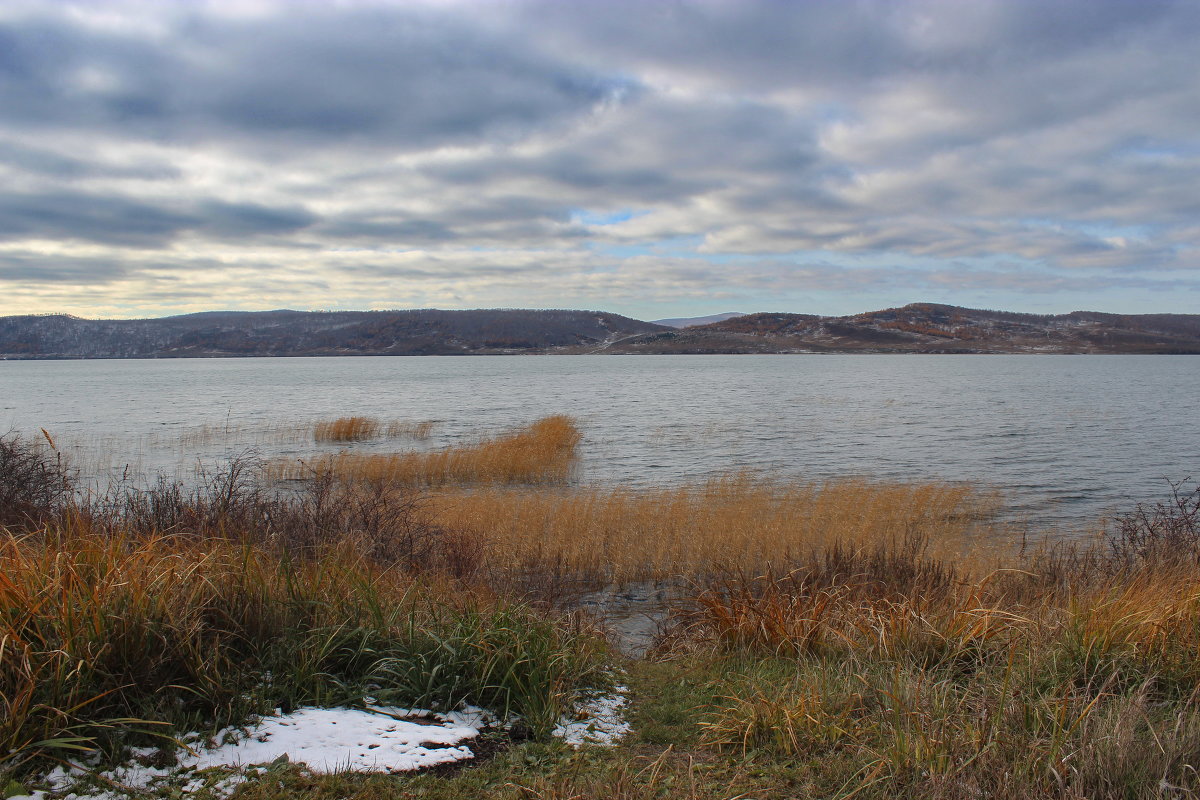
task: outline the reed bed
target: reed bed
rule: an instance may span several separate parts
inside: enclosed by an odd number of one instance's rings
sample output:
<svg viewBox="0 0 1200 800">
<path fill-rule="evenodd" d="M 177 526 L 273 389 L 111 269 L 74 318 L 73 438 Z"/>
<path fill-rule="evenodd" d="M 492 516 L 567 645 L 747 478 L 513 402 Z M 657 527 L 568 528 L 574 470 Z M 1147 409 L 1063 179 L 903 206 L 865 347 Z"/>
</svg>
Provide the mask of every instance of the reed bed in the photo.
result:
<svg viewBox="0 0 1200 800">
<path fill-rule="evenodd" d="M 436 425 L 434 421 L 412 421 L 398 420 L 384 421 L 374 417 L 358 416 L 349 416 L 315 423 L 312 427 L 313 439 L 318 442 L 354 442 L 385 438 L 391 439 L 402 438 L 417 440 L 428 439 Z"/>
<path fill-rule="evenodd" d="M 277 461 L 268 466 L 268 475 L 274 480 L 298 480 L 328 474 L 350 482 L 382 482 L 399 486 L 436 487 L 455 484 L 533 484 L 562 482 L 569 476 L 577 458 L 576 451 L 581 435 L 576 424 L 570 417 L 557 415 L 544 418 L 518 430 L 467 445 L 451 447 L 431 452 L 408 452 L 387 454 L 346 452 L 303 460 Z"/>
<path fill-rule="evenodd" d="M 392 706 L 449 708 L 463 701 L 521 715 L 532 731 L 544 736 L 568 705 L 576 687 L 604 684 L 604 649 L 582 627 L 471 591 L 462 585 L 381 566 L 348 543 L 297 559 L 284 550 L 226 539 L 170 535 L 136 536 L 97 528 L 78 518 L 22 536 L 0 530 L 0 753 L 8 764 L 66 750 L 100 748 L 194 730 L 213 730 L 282 705 L 361 703 L 366 693 Z"/>
<path fill-rule="evenodd" d="M 948 552 L 971 553 L 982 562 L 990 551 L 975 528 L 994 509 L 995 499 L 970 487 L 946 484 L 899 484 L 848 480 L 813 483 L 773 481 L 752 475 L 734 475 L 695 485 L 645 490 L 605 487 L 563 489 L 486 487 L 470 491 L 446 491 L 429 496 L 425 507 L 439 526 L 463 532 L 482 546 L 484 559 L 492 570 L 528 572 L 554 565 L 554 570 L 607 581 L 676 580 L 727 570 L 753 571 L 786 566 L 830 546 L 860 547 L 901 540 L 918 533 Z"/>
<path fill-rule="evenodd" d="M 813 793 L 870 797 L 1162 798 L 1196 796 L 1200 788 L 1200 490 L 1124 517 L 1107 539 L 1015 555 L 1007 569 L 981 575 L 933 554 L 920 538 L 854 550 L 837 548 L 773 574 L 730 573 L 702 584 L 678 607 L 676 648 L 709 648 L 732 667 L 717 679 L 716 699 L 702 721 L 702 744 L 746 758 L 795 759 L 818 765 L 811 774 L 827 785 Z"/>
<path fill-rule="evenodd" d="M 382 428 L 380 421 L 373 418 L 361 416 L 352 416 L 339 418 L 335 420 L 315 423 L 313 434 L 315 440 L 319 442 L 343 442 L 362 441 L 377 438 Z"/>
<path fill-rule="evenodd" d="M 967 486 L 850 480 L 804 483 L 737 474 L 697 485 L 643 490 L 552 485 L 572 459 L 579 432 L 569 418 L 553 417 L 507 435 L 438 453 L 392 455 L 368 469 L 344 453 L 307 468 L 295 493 L 272 491 L 241 461 L 192 492 L 173 482 L 102 499 L 76 497 L 51 441 L 0 440 L 0 676 L 0 771 L 79 747 L 106 750 L 195 728 L 213 730 L 267 707 L 352 702 L 366 694 L 397 705 L 472 703 L 522 714 L 535 734 L 546 734 L 578 688 L 608 683 L 608 654 L 580 617 L 545 611 L 564 596 L 563 584 L 669 582 L 670 618 L 644 669 L 661 668 L 657 686 L 630 666 L 644 740 L 668 748 L 643 771 L 622 768 L 633 761 L 571 758 L 556 776 L 543 749 L 522 779 L 487 784 L 534 787 L 523 796 L 604 796 L 615 787 L 628 796 L 814 796 L 848 798 L 1180 798 L 1200 796 L 1200 488 L 1125 514 L 1098 538 L 1026 548 L 997 541 L 988 521 L 998 499 Z M 598 779 L 606 762 L 619 782 Z"/>
<path fill-rule="evenodd" d="M 210 423 L 189 427 L 177 433 L 153 435 L 148 443 L 157 446 L 165 444 L 187 449 L 217 444 L 252 447 L 285 444 L 301 444 L 307 441 L 326 442 L 351 442 L 385 438 L 423 440 L 429 437 L 437 424 L 433 421 L 387 420 L 364 416 L 351 416 L 313 422 L 273 422 L 249 423 L 228 421 L 223 423 Z M 137 446 L 137 442 L 127 443 Z"/>
</svg>

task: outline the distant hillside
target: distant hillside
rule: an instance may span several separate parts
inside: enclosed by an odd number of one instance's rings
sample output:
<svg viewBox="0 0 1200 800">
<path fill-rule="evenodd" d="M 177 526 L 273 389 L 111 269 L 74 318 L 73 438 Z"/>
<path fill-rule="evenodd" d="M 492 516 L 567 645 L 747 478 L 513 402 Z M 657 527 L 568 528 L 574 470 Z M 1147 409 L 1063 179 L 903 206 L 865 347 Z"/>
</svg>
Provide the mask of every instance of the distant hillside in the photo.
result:
<svg viewBox="0 0 1200 800">
<path fill-rule="evenodd" d="M 741 312 L 726 312 L 707 316 L 684 318 L 673 318 L 654 320 L 654 324 L 675 328 L 682 328 L 719 322 L 746 315 Z"/>
<path fill-rule="evenodd" d="M 767 353 L 796 352 L 1010 353 L 1200 353 L 1200 315 L 1155 314 L 1122 315 L 1083 311 L 1060 315 L 1034 315 L 920 303 L 844 317 L 781 313 L 752 314 L 699 327 L 648 334 L 620 342 L 605 351 L 628 353 Z"/>
<path fill-rule="evenodd" d="M 784 313 L 756 313 L 696 327 L 674 328 L 604 312 L 520 310 L 324 312 L 214 312 L 145 320 L 89 320 L 63 315 L 0 317 L 0 358 L 130 358 L 339 355 L 445 355 L 527 353 L 593 354 L 810 353 L 1200 353 L 1200 315 L 1120 315 L 1084 311 L 1061 315 L 1033 315 L 922 303 L 842 317 Z"/>
<path fill-rule="evenodd" d="M 623 337 L 662 330 L 660 326 L 605 312 L 521 310 L 313 312 L 283 310 L 266 312 L 213 312 L 144 320 L 90 320 L 64 315 L 0 317 L 0 358 L 107 358 L 340 355 L 436 355 L 547 352 L 562 348 L 595 349 Z"/>
</svg>

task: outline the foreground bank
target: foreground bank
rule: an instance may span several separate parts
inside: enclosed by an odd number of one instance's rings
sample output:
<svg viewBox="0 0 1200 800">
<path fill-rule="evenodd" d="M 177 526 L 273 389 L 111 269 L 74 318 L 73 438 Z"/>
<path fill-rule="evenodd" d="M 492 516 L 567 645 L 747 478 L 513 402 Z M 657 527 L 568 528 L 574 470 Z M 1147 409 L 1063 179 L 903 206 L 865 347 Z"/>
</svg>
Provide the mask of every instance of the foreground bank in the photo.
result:
<svg viewBox="0 0 1200 800">
<path fill-rule="evenodd" d="M 312 462 L 310 475 L 283 492 L 243 462 L 194 491 L 170 483 L 98 498 L 78 495 L 48 442 L 7 437 L 0 449 L 0 643 L 0 738 L 9 793 L 56 787 L 41 782 L 66 760 L 92 768 L 92 792 L 237 797 L 1165 797 L 1195 792 L 1200 761 L 1200 495 L 1180 487 L 1172 502 L 1126 515 L 1093 541 L 1035 547 L 981 546 L 993 500 L 963 487 L 840 482 L 804 486 L 736 477 L 672 490 L 569 489 L 560 480 L 576 441 L 570 420 L 557 418 L 455 451 L 379 462 Z M 432 715 L 483 708 L 488 716 L 451 766 L 414 774 L 323 770 L 296 755 L 246 772 L 216 765 L 189 773 L 186 781 L 127 786 L 111 766 L 141 759 L 157 770 L 193 757 L 213 734 L 314 708 L 424 709 Z M 657 586 L 668 613 L 661 634 L 643 658 L 629 660 L 603 636 L 602 621 L 579 610 L 579 597 L 600 587 Z M 608 746 L 573 747 L 552 734 L 594 698 L 620 695 L 628 734 Z"/>
</svg>

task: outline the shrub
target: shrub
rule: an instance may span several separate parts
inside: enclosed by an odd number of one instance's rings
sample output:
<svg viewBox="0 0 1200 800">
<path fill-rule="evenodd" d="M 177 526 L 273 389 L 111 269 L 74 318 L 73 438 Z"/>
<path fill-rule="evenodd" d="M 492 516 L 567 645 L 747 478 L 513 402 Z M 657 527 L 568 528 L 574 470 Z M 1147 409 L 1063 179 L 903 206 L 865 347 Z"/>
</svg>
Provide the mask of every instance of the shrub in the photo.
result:
<svg viewBox="0 0 1200 800">
<path fill-rule="evenodd" d="M 1186 481 L 1169 482 L 1171 499 L 1150 504 L 1138 503 L 1133 512 L 1116 518 L 1116 529 L 1109 541 L 1110 552 L 1113 559 L 1119 566 L 1130 567 L 1156 560 L 1183 560 L 1192 564 L 1200 563 L 1200 483 L 1189 492 L 1185 488 Z"/>
<path fill-rule="evenodd" d="M 29 440 L 15 433 L 0 437 L 0 526 L 9 527 L 35 526 L 48 520 L 60 512 L 72 497 L 74 489 L 73 477 L 49 435 L 44 431 L 45 443 Z"/>
</svg>

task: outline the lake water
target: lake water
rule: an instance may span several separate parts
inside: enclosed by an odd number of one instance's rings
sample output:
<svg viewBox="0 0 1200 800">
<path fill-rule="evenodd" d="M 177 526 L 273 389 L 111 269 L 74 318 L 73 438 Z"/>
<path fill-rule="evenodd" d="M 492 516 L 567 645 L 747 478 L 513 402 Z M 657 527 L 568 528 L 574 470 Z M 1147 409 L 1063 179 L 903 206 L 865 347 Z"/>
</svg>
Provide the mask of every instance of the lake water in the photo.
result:
<svg viewBox="0 0 1200 800">
<path fill-rule="evenodd" d="M 965 481 L 1001 490 L 1011 514 L 1068 527 L 1167 493 L 1166 479 L 1200 478 L 1200 430 L 1195 423 L 1200 387 L 1200 356 L 743 355 L 739 356 L 544 356 L 138 360 L 0 362 L 0 429 L 32 434 L 45 427 L 92 480 L 129 468 L 141 477 L 160 472 L 186 477 L 197 464 L 211 464 L 250 448 L 265 456 L 310 454 L 319 448 L 298 430 L 313 421 L 355 414 L 407 421 L 437 420 L 426 448 L 461 442 L 560 412 L 578 418 L 585 434 L 579 480 L 652 484 L 680 482 L 746 468 L 809 480 L 852 475 L 883 479 Z M 401 440 L 360 445 L 378 450 L 414 446 Z"/>
</svg>

